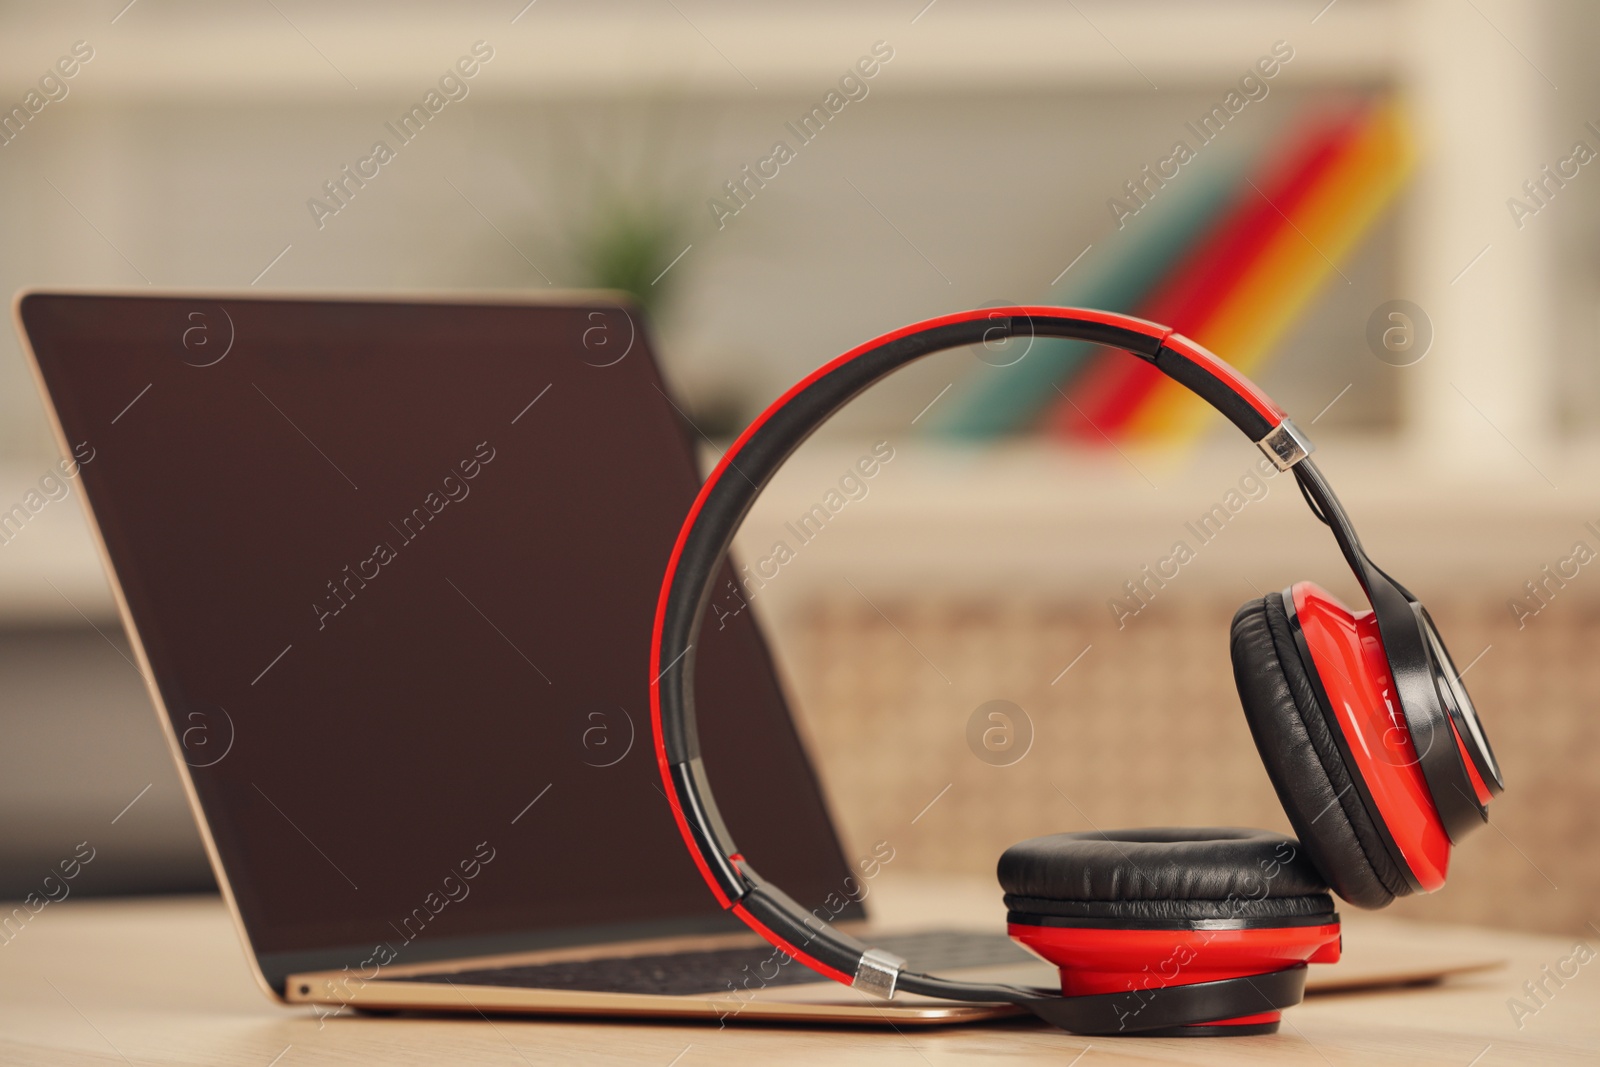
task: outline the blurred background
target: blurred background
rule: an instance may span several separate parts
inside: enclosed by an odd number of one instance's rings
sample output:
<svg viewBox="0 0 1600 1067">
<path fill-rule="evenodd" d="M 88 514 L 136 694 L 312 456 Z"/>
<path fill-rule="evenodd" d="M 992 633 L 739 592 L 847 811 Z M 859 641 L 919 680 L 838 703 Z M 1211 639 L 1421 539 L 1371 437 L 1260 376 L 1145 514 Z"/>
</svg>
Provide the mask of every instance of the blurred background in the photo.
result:
<svg viewBox="0 0 1600 1067">
<path fill-rule="evenodd" d="M 0 6 L 0 288 L 65 286 L 328 290 L 629 289 L 651 314 L 664 368 L 709 458 L 774 397 L 826 358 L 910 321 L 986 303 L 1088 304 L 1173 324 L 1250 372 L 1308 429 L 1374 557 L 1427 601 L 1468 677 L 1510 785 L 1439 896 L 1396 906 L 1413 917 L 1576 932 L 1593 918 L 1600 889 L 1600 716 L 1600 579 L 1586 561 L 1600 551 L 1600 164 L 1600 74 L 1585 52 L 1600 33 L 1600 10 L 1574 0 L 1308 0 L 814 3 L 753 9 L 722 0 L 357 4 L 71 1 Z M 1228 621 L 1242 601 L 1307 577 L 1354 602 L 1354 582 L 1286 479 L 1261 477 L 1254 448 L 1118 354 L 1020 340 L 933 356 L 859 399 L 786 467 L 740 536 L 745 558 L 758 557 L 880 441 L 894 458 L 757 599 L 851 852 L 890 836 L 906 869 L 986 874 L 1005 845 L 1034 833 L 1147 824 L 1286 825 L 1239 712 L 1227 653 Z M 0 546 L 0 896 L 21 895 L 87 827 L 116 823 L 79 893 L 205 889 L 210 873 L 77 504 L 50 503 Z M 0 507 L 20 501 L 56 459 L 43 410 L 14 333 L 0 338 Z M 1007 701 L 1002 733 L 968 744 L 991 701 Z M 1195 550 L 1173 579 L 1146 579 L 1180 540 Z M 1220 505 L 1227 519 L 1203 539 L 1189 527 Z M 470 53 L 476 73 L 440 80 Z"/>
</svg>

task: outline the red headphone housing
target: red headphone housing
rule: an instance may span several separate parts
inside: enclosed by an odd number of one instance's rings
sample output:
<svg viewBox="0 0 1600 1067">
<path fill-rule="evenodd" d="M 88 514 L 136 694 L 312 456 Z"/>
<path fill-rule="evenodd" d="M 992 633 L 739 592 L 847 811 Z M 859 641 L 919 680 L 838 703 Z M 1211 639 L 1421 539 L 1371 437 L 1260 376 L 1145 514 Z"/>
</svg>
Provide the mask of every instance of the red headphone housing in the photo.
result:
<svg viewBox="0 0 1600 1067">
<path fill-rule="evenodd" d="M 1337 920 L 1313 926 L 1247 927 L 1230 929 L 1164 930 L 1077 928 L 1008 922 L 1008 935 L 1059 969 L 1063 996 L 1122 995 L 1124 1020 L 1136 1020 L 1152 991 L 1176 985 L 1254 977 L 1312 963 L 1337 963 L 1342 951 L 1341 925 Z M 1172 1036 L 1243 1036 L 1276 1031 L 1282 1011 L 1269 1010 L 1175 1028 Z"/>
<path fill-rule="evenodd" d="M 1313 582 L 1298 582 L 1287 593 L 1313 675 L 1324 691 L 1318 695 L 1326 712 L 1337 720 L 1335 733 L 1368 801 L 1393 841 L 1397 853 L 1415 887 L 1426 893 L 1442 888 L 1447 874 L 1451 843 L 1422 771 L 1418 751 L 1400 707 L 1382 638 L 1373 611 L 1353 611 Z M 1457 747 L 1477 799 L 1486 806 L 1491 796 L 1453 725 L 1447 743 Z"/>
</svg>

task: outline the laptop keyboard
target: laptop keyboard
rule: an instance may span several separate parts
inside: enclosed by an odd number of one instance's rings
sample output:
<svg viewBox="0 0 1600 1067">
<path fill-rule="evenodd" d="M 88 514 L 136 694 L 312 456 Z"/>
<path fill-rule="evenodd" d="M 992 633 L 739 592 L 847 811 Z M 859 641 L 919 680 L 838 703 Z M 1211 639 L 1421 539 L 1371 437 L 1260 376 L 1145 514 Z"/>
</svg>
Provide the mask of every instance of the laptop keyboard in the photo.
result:
<svg viewBox="0 0 1600 1067">
<path fill-rule="evenodd" d="M 798 985 L 828 980 L 768 946 L 761 946 L 560 962 L 556 963 L 424 974 L 391 979 L 397 981 L 575 991 L 681 996 Z M 872 944 L 907 959 L 913 970 L 937 971 L 1038 961 L 1004 935 L 955 931 L 930 931 L 878 938 Z"/>
</svg>

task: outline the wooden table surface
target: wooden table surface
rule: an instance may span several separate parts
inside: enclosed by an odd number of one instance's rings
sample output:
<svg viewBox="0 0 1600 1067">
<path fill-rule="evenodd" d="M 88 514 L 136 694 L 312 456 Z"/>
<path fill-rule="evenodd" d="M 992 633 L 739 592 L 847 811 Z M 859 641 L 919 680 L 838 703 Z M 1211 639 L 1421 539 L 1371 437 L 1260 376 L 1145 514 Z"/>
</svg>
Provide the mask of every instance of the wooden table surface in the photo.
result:
<svg viewBox="0 0 1600 1067">
<path fill-rule="evenodd" d="M 913 1067 L 984 1061 L 1014 1064 L 1196 1063 L 1435 1064 L 1482 1067 L 1511 1063 L 1600 1063 L 1600 962 L 1566 963 L 1564 985 L 1543 979 L 1553 994 L 1537 1006 L 1521 988 L 1571 959 L 1579 939 L 1398 922 L 1345 911 L 1345 949 L 1352 968 L 1381 957 L 1411 963 L 1500 960 L 1505 966 L 1424 988 L 1313 997 L 1288 1012 L 1278 1035 L 1238 1039 L 1080 1038 L 1027 1022 L 932 1030 L 784 1029 L 770 1027 L 517 1020 L 343 1017 L 320 1023 L 310 1011 L 276 1005 L 257 990 L 221 900 L 207 897 L 51 903 L 0 949 L 0 1064 L 184 1064 L 253 1067 L 375 1063 L 620 1064 L 690 1067 L 709 1064 L 852 1063 Z M 998 925 L 998 892 L 970 881 L 887 880 L 875 890 L 879 912 L 896 925 Z M 1514 997 L 1535 1010 L 1515 1018 L 1508 1004 Z"/>
</svg>

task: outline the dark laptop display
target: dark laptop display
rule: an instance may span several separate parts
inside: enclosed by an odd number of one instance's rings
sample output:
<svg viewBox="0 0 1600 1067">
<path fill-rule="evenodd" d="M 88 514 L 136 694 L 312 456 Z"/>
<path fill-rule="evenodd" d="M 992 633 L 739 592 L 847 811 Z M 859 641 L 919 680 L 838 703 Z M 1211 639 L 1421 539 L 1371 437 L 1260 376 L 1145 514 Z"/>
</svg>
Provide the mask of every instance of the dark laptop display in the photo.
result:
<svg viewBox="0 0 1600 1067">
<path fill-rule="evenodd" d="M 559 306 L 29 294 L 20 310 L 69 447 L 84 445 L 81 478 L 255 952 L 275 986 L 290 971 L 360 965 L 384 946 L 397 962 L 625 936 L 730 928 L 681 847 L 656 774 L 647 700 L 649 634 L 664 562 L 699 481 L 689 435 L 668 399 L 636 316 L 602 301 Z M 731 831 L 773 879 L 812 904 L 840 889 L 849 873 L 760 635 L 746 612 L 701 636 L 698 689 L 708 767 L 731 804 Z"/>
</svg>

